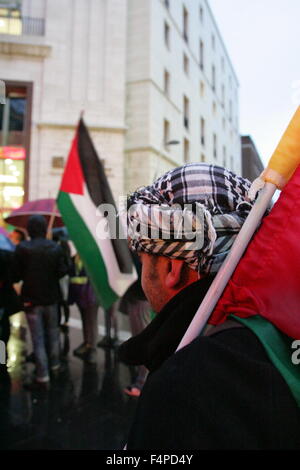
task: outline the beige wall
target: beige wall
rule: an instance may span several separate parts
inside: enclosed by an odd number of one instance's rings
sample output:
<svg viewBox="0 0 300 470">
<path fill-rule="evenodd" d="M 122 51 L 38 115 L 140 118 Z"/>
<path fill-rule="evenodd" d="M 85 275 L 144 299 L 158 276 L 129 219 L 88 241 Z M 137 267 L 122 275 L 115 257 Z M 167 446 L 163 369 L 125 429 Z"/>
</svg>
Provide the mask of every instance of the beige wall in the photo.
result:
<svg viewBox="0 0 300 470">
<path fill-rule="evenodd" d="M 92 137 L 100 157 L 105 159 L 113 191 L 116 197 L 123 192 L 124 178 L 125 87 L 127 4 L 127 0 L 44 0 L 25 0 L 23 7 L 26 14 L 39 19 L 44 11 L 46 31 L 44 36 L 0 36 L 0 78 L 10 80 L 29 81 L 33 83 L 33 96 L 30 165 L 29 196 L 31 199 L 56 195 L 61 180 L 62 170 L 53 170 L 52 165 L 52 158 L 56 156 L 67 157 L 71 142 L 81 110 L 85 111 L 84 118 L 87 125 L 92 129 Z"/>
</svg>

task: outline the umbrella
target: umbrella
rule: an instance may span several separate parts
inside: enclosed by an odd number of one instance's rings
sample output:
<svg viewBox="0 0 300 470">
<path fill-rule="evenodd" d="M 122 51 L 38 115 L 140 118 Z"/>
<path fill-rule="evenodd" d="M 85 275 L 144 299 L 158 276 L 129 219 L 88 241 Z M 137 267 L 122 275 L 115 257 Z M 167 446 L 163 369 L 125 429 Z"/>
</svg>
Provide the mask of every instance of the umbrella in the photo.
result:
<svg viewBox="0 0 300 470">
<path fill-rule="evenodd" d="M 28 221 L 31 215 L 39 214 L 44 216 L 51 227 L 62 227 L 64 224 L 62 220 L 61 216 L 57 208 L 55 199 L 48 198 L 50 199 L 41 199 L 27 202 L 17 209 L 11 212 L 5 219 L 6 222 L 14 226 L 22 228 L 27 228 Z"/>
</svg>

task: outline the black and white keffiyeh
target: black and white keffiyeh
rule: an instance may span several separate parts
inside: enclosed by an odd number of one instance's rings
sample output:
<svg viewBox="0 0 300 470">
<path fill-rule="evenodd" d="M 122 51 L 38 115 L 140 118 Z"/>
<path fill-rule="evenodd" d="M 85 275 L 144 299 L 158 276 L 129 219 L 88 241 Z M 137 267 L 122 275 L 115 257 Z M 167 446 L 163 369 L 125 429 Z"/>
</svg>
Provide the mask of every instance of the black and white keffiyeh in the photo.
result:
<svg viewBox="0 0 300 470">
<path fill-rule="evenodd" d="M 128 239 L 131 250 L 136 252 L 143 251 L 147 253 L 182 259 L 192 268 L 202 274 L 213 274 L 217 272 L 228 253 L 252 206 L 247 194 L 251 185 L 249 181 L 222 167 L 201 163 L 192 163 L 175 169 L 168 172 L 158 179 L 150 186 L 140 188 L 129 196 L 127 208 Z"/>
</svg>

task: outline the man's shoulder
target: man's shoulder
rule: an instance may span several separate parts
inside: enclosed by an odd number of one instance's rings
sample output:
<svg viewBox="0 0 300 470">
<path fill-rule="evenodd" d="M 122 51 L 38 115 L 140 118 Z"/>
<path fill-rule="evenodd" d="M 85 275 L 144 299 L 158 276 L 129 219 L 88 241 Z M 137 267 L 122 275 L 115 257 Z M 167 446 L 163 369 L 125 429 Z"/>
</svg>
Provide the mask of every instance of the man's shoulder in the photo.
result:
<svg viewBox="0 0 300 470">
<path fill-rule="evenodd" d="M 62 251 L 60 246 L 55 242 L 53 240 L 49 240 L 49 239 L 44 238 L 42 239 L 38 239 L 37 245 L 40 247 L 45 248 L 45 249 L 57 252 L 57 253 Z"/>
<path fill-rule="evenodd" d="M 14 253 L 22 253 L 22 252 L 26 251 L 32 247 L 32 240 L 22 240 L 16 247 Z"/>
<path fill-rule="evenodd" d="M 272 448 L 283 447 L 299 448 L 299 432 L 300 416 L 296 403 L 282 377 L 268 358 L 261 344 L 252 332 L 246 328 L 235 328 L 221 332 L 212 336 L 196 338 L 193 342 L 170 357 L 154 372 L 149 375 L 139 399 L 138 410 L 129 440 L 129 449 L 159 448 L 178 449 L 255 448 Z M 282 429 L 287 429 L 286 435 L 282 438 Z"/>
<path fill-rule="evenodd" d="M 205 387 L 210 383 L 211 385 L 222 384 L 231 380 L 235 385 L 245 381 L 246 374 L 248 374 L 249 381 L 257 382 L 264 381 L 267 373 L 269 378 L 273 373 L 277 376 L 278 372 L 273 365 L 267 355 L 265 350 L 260 342 L 254 334 L 247 328 L 234 328 L 218 332 L 219 333 L 211 336 L 199 336 L 194 341 L 171 356 L 151 375 L 151 380 L 153 384 L 168 380 L 180 388 L 182 384 L 197 385 L 199 388 L 204 386 L 203 379 L 205 378 Z"/>
</svg>

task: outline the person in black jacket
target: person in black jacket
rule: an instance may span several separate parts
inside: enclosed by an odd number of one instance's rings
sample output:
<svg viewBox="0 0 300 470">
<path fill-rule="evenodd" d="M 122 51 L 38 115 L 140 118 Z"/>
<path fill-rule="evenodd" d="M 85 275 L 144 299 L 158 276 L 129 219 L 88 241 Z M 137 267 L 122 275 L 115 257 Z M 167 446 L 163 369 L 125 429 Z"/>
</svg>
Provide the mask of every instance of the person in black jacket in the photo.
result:
<svg viewBox="0 0 300 470">
<path fill-rule="evenodd" d="M 13 260 L 13 252 L 1 249 L 0 250 L 0 340 L 4 342 L 6 347 L 9 340 L 10 334 L 10 322 L 9 318 L 12 314 L 17 312 L 21 310 L 21 304 L 11 282 L 11 272 Z M 7 360 L 7 350 L 6 352 L 6 362 Z"/>
<path fill-rule="evenodd" d="M 250 183 L 222 167 L 204 164 L 191 164 L 169 171 L 150 186 L 139 189 L 128 198 L 128 236 L 130 248 L 139 254 L 142 264 L 142 287 L 153 309 L 158 314 L 144 331 L 121 345 L 119 352 L 120 358 L 130 365 L 145 365 L 150 372 L 141 394 L 127 443 L 127 450 L 146 449 L 150 450 L 257 449 L 300 449 L 300 411 L 290 386 L 276 366 L 262 343 L 253 331 L 240 322 L 230 319 L 217 326 L 207 324 L 200 336 L 176 353 L 176 350 L 249 212 L 252 206 L 247 196 Z M 169 226 L 163 218 L 167 213 Z M 194 230 L 194 239 L 190 236 Z"/>
<path fill-rule="evenodd" d="M 60 368 L 59 351 L 59 334 L 57 312 L 57 304 L 61 298 L 59 279 L 67 273 L 68 267 L 65 262 L 65 257 L 61 247 L 54 242 L 46 239 L 47 224 L 45 218 L 39 215 L 30 216 L 27 228 L 31 240 L 21 242 L 17 247 L 14 255 L 13 274 L 13 282 L 23 281 L 21 296 L 24 308 L 31 333 L 36 367 L 36 378 L 32 386 L 39 386 L 46 389 L 50 379 L 49 368 L 55 373 Z"/>
</svg>

